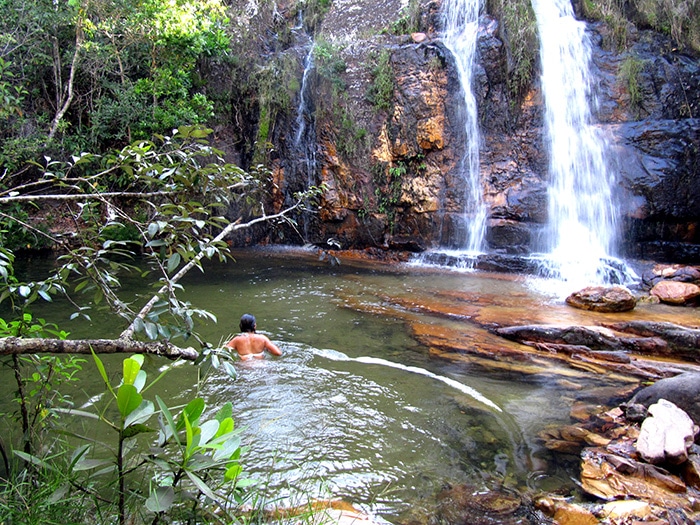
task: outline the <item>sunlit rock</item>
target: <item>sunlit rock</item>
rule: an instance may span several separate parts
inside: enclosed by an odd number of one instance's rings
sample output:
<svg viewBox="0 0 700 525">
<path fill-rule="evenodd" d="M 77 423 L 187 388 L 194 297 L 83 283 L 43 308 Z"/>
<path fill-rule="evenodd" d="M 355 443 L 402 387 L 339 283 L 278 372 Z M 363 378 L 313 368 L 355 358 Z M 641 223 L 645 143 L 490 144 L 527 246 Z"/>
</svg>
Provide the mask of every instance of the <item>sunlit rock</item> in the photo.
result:
<svg viewBox="0 0 700 525">
<path fill-rule="evenodd" d="M 585 310 L 589 310 L 601 312 L 622 312 L 632 310 L 636 305 L 636 299 L 629 289 L 623 286 L 591 286 L 573 293 L 566 298 L 566 303 L 571 306 Z"/>
<path fill-rule="evenodd" d="M 551 496 L 539 497 L 535 502 L 536 508 L 552 518 L 554 522 L 560 525 L 591 525 L 596 524 L 600 521 L 595 517 L 591 511 L 580 505 L 570 503 L 563 498 Z"/>
<path fill-rule="evenodd" d="M 613 501 L 605 504 L 599 514 L 605 519 L 612 520 L 620 520 L 643 519 L 648 518 L 653 515 L 653 511 L 648 502 L 637 500 L 623 500 L 621 501 Z"/>
<path fill-rule="evenodd" d="M 659 298 L 661 302 L 679 305 L 687 304 L 700 296 L 700 286 L 690 283 L 663 280 L 659 282 L 651 289 L 650 293 Z"/>
<path fill-rule="evenodd" d="M 692 503 L 686 493 L 686 486 L 680 478 L 658 467 L 628 458 L 613 454 L 602 448 L 587 448 L 582 452 L 581 485 L 582 489 L 588 493 L 605 500 L 623 499 L 631 497 L 642 499 L 656 505 L 668 508 L 676 508 L 688 510 L 692 509 Z"/>
<path fill-rule="evenodd" d="M 658 403 L 651 405 L 648 410 L 649 416 L 643 421 L 637 443 L 637 449 L 644 460 L 654 464 L 668 463 L 674 465 L 678 465 L 688 460 L 688 448 L 692 445 L 696 431 L 693 422 L 687 414 L 672 403 L 664 399 L 660 399 Z"/>
</svg>

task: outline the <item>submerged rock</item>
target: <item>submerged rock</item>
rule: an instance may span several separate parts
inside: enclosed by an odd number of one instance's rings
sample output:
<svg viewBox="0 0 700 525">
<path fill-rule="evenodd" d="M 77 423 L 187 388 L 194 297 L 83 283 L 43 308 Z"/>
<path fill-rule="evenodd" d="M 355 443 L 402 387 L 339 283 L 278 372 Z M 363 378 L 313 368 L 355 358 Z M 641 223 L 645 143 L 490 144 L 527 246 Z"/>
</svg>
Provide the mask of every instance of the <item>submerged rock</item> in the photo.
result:
<svg viewBox="0 0 700 525">
<path fill-rule="evenodd" d="M 576 308 L 601 312 L 622 312 L 632 310 L 636 305 L 637 300 L 630 290 L 623 286 L 591 286 L 573 293 L 566 298 L 566 303 Z"/>
</svg>

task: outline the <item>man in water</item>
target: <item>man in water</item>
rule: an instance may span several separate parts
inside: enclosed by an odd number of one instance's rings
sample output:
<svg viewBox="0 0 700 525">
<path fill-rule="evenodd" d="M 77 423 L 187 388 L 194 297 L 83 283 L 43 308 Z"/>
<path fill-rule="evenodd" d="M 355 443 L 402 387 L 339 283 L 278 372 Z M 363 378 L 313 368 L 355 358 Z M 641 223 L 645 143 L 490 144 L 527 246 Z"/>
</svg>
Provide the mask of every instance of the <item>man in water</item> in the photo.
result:
<svg viewBox="0 0 700 525">
<path fill-rule="evenodd" d="M 226 344 L 227 347 L 235 349 L 242 360 L 257 359 L 264 359 L 264 349 L 272 354 L 278 356 L 282 356 L 282 351 L 264 335 L 256 333 L 256 322 L 255 317 L 249 314 L 244 314 L 241 318 L 239 326 L 242 334 L 237 335 Z"/>
</svg>

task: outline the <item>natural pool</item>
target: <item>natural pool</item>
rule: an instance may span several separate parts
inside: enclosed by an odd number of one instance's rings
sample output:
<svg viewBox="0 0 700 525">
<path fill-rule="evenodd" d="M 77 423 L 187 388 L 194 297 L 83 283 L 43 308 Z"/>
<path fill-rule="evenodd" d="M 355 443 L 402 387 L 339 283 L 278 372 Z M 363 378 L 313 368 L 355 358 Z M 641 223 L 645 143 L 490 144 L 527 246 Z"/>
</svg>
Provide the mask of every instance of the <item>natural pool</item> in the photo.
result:
<svg viewBox="0 0 700 525">
<path fill-rule="evenodd" d="M 416 333 L 456 331 L 473 344 L 496 349 L 510 345 L 482 329 L 491 319 L 519 324 L 545 319 L 571 321 L 590 319 L 591 313 L 577 312 L 529 288 L 524 277 L 459 272 L 393 264 L 347 261 L 334 266 L 311 252 L 280 250 L 249 250 L 235 253 L 236 263 L 209 265 L 205 273 L 191 272 L 183 283 L 189 301 L 216 314 L 219 322 L 200 326 L 203 338 L 217 345 L 236 332 L 240 315 L 252 312 L 257 318 L 259 329 L 282 347 L 283 357 L 236 364 L 238 375 L 235 380 L 215 370 L 206 374 L 200 392 L 212 410 L 231 400 L 237 425 L 244 428 L 243 440 L 250 448 L 242 460 L 248 471 L 265 480 L 272 493 L 298 503 L 300 497 L 341 497 L 362 509 L 398 524 L 433 515 L 441 492 L 448 486 L 467 485 L 483 491 L 499 489 L 518 495 L 554 490 L 565 492 L 575 490 L 577 457 L 553 454 L 543 448 L 537 434 L 549 425 L 568 423 L 571 404 L 578 399 L 597 401 L 596 392 L 630 384 L 616 377 L 594 377 L 568 371 L 565 366 L 542 362 L 526 368 L 495 355 L 496 367 L 433 349 Z M 114 316 L 95 315 L 91 324 L 67 321 L 71 311 L 60 305 L 38 305 L 34 313 L 69 329 L 73 338 L 115 336 L 124 328 Z M 160 394 L 175 403 L 192 398 L 200 371 L 187 363 L 176 368 L 160 386 Z M 86 363 L 77 399 L 82 403 L 102 387 L 91 362 Z M 469 298 L 459 313 L 450 313 L 450 297 Z M 0 388 L 4 404 L 12 387 L 6 375 Z M 152 373 L 166 362 L 155 358 L 146 363 Z M 422 307 L 436 302 L 444 305 L 439 315 Z M 105 360 L 117 372 L 121 358 L 109 355 Z M 675 315 L 673 311 L 658 306 L 653 315 Z M 643 309 L 634 315 L 651 315 Z M 470 321 L 478 317 L 482 327 Z"/>
</svg>

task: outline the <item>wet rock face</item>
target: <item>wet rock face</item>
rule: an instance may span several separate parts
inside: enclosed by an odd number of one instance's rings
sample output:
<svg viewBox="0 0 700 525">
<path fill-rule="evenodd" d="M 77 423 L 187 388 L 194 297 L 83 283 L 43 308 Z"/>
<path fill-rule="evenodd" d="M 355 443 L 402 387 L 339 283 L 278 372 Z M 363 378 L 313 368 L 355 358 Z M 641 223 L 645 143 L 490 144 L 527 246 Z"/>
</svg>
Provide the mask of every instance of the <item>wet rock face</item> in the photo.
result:
<svg viewBox="0 0 700 525">
<path fill-rule="evenodd" d="M 696 425 L 700 425 L 700 373 L 686 373 L 670 378 L 662 379 L 650 386 L 643 389 L 636 394 L 630 402 L 632 404 L 641 404 L 648 407 L 662 399 L 664 399 L 671 402 L 688 414 Z"/>
<path fill-rule="evenodd" d="M 316 243 L 332 237 L 340 239 L 344 248 L 389 247 L 389 238 L 409 235 L 420 246 L 448 245 L 463 232 L 465 183 L 460 173 L 465 141 L 463 105 L 454 59 L 440 42 L 440 1 L 419 1 L 418 38 L 396 33 L 397 22 L 408 15 L 410 5 L 399 0 L 340 0 L 332 2 L 316 38 L 334 44 L 346 68 L 337 72 L 342 94 L 334 103 L 341 111 L 316 111 L 318 179 L 329 187 L 313 229 Z M 602 23 L 588 25 L 594 46 L 593 69 L 597 106 L 595 114 L 611 144 L 617 184 L 614 190 L 619 212 L 621 255 L 679 262 L 700 262 L 700 61 L 677 51 L 666 37 L 649 31 L 631 30 L 628 50 L 620 52 L 603 47 L 610 30 Z M 547 216 L 548 157 L 544 143 L 543 102 L 536 75 L 532 88 L 516 97 L 508 88 L 509 59 L 498 21 L 486 13 L 479 21 L 476 65 L 473 82 L 481 132 L 480 171 L 488 213 L 486 243 L 493 253 L 518 254 L 542 250 L 539 241 Z M 387 72 L 393 85 L 389 107 L 378 108 L 371 93 L 378 74 Z M 277 131 L 278 151 L 289 150 L 295 117 L 279 118 L 278 126 L 289 126 L 289 132 Z M 315 97 L 328 100 L 330 91 L 321 87 L 330 80 L 317 78 Z M 380 73 L 376 68 L 378 54 L 389 53 L 389 64 Z M 633 78 L 620 73 L 634 60 L 638 71 Z M 301 184 L 286 180 L 290 189 Z M 315 107 L 323 107 L 323 100 L 316 100 Z"/>
</svg>

